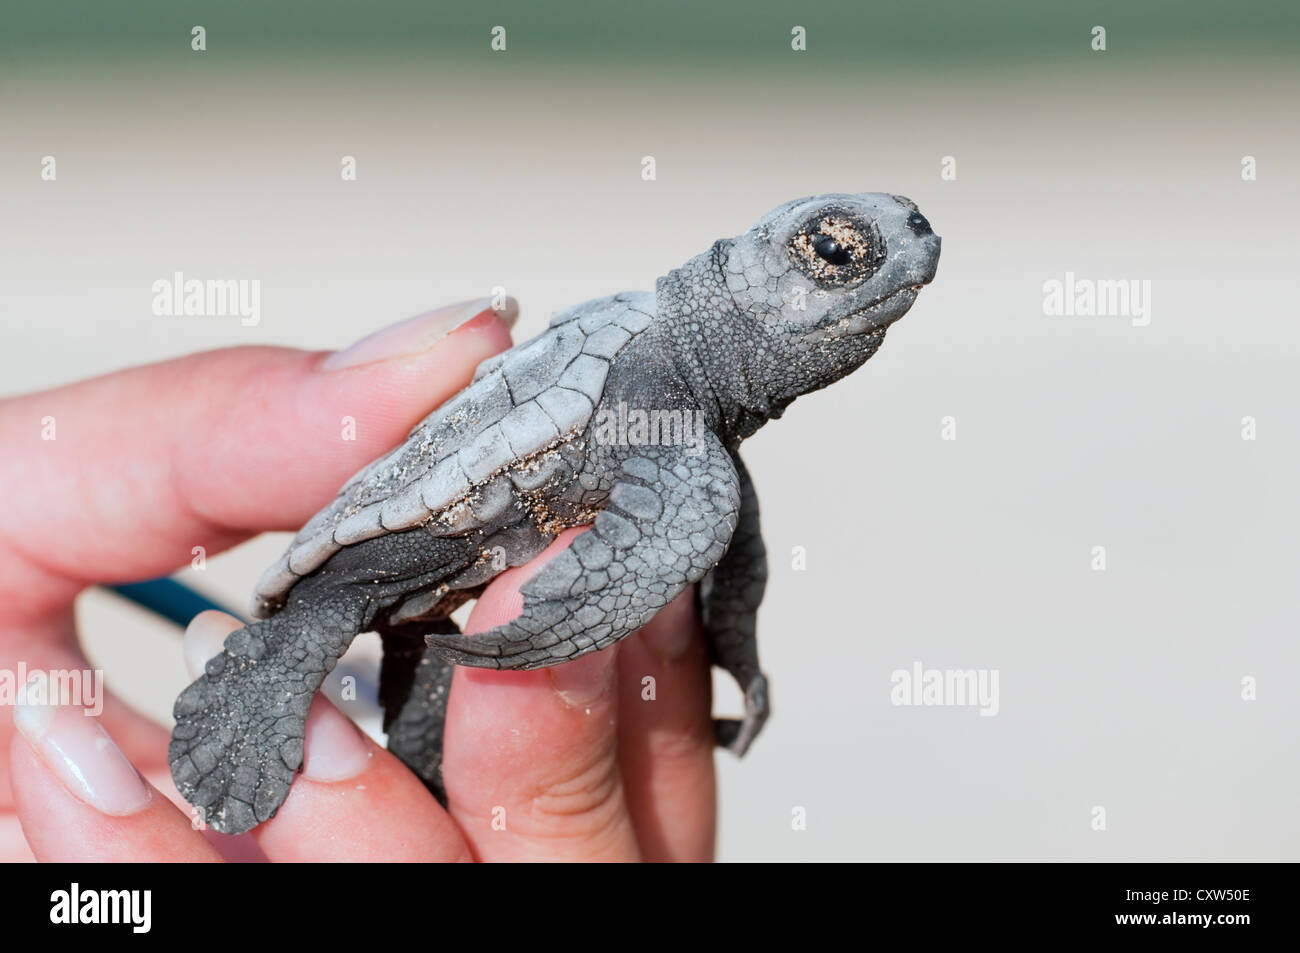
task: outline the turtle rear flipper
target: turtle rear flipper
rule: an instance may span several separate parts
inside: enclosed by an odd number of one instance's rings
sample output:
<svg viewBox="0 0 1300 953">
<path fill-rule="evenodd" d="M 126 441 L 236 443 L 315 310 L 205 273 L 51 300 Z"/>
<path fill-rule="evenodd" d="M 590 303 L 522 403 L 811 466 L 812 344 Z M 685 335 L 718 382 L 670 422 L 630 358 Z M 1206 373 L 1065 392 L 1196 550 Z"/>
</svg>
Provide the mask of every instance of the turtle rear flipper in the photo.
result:
<svg viewBox="0 0 1300 953">
<path fill-rule="evenodd" d="M 365 609 L 363 600 L 342 598 L 320 603 L 297 601 L 275 616 L 235 631 L 226 640 L 224 651 L 208 662 L 205 673 L 179 696 L 173 709 L 176 723 L 168 753 L 171 774 L 181 794 L 197 808 L 204 823 L 223 834 L 243 833 L 275 815 L 303 761 L 305 722 L 313 696 L 360 629 Z"/>
<path fill-rule="evenodd" d="M 454 665 L 443 659 L 438 650 L 426 645 L 425 636 L 430 633 L 459 633 L 459 627 L 449 617 L 380 628 L 383 645 L 379 695 L 385 710 L 383 727 L 387 735 L 387 748 L 419 777 L 445 808 L 447 800 L 441 771 L 444 730 Z"/>
</svg>

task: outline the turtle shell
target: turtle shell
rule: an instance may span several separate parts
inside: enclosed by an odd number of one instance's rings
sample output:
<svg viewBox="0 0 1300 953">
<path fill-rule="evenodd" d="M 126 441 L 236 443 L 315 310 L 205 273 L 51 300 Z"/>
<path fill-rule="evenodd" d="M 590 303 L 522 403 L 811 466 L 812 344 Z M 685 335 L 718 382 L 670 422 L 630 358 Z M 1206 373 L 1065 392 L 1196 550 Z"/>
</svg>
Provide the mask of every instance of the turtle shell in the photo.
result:
<svg viewBox="0 0 1300 953">
<path fill-rule="evenodd" d="M 361 470 L 346 483 L 337 497 L 302 528 L 281 558 L 263 574 L 256 587 L 250 610 L 255 617 L 265 618 L 278 610 L 297 581 L 320 568 L 343 547 L 422 525 L 436 535 L 458 535 L 490 526 L 513 503 L 515 485 L 535 476 L 539 459 L 586 431 L 604 392 L 607 376 L 615 356 L 654 320 L 654 296 L 649 293 L 625 293 L 586 303 L 556 315 L 545 332 L 482 363 L 470 385 L 424 418 L 398 447 Z"/>
</svg>

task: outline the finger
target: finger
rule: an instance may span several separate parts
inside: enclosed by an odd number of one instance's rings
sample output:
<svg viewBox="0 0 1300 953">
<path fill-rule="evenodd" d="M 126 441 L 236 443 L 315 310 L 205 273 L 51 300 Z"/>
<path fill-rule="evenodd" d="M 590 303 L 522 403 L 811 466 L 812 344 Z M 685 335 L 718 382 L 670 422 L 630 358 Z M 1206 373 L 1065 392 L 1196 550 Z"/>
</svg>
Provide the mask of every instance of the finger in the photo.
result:
<svg viewBox="0 0 1300 953">
<path fill-rule="evenodd" d="M 0 863 L 29 863 L 37 860 L 23 833 L 21 823 L 15 813 L 9 812 L 0 813 Z M 4 761 L 7 771 L 8 757 Z"/>
<path fill-rule="evenodd" d="M 278 813 L 251 833 L 271 861 L 368 861 L 381 862 L 469 860 L 470 852 L 456 825 L 419 780 L 399 760 L 368 738 L 323 695 L 316 695 L 306 722 L 303 767 Z M 210 658 L 219 653 L 227 635 L 242 625 L 225 613 L 210 611 L 199 614 L 187 629 L 184 646 L 187 665 L 196 676 Z"/>
<path fill-rule="evenodd" d="M 538 671 L 502 672 L 471 668 L 457 668 L 448 706 L 443 769 L 450 809 L 479 860 L 635 860 L 639 857 L 634 830 L 627 812 L 617 760 L 617 647 L 610 647 L 568 663 Z M 565 549 L 582 530 L 568 530 L 530 564 L 506 571 L 493 581 L 477 603 L 466 626 L 467 638 L 517 616 L 523 607 L 519 587 L 547 561 Z"/>
<path fill-rule="evenodd" d="M 0 408 L 0 445 L 22 451 L 3 455 L 0 473 L 8 494 L 0 522 L 0 538 L 9 549 L 64 584 L 15 590 L 5 611 L 24 610 L 28 618 L 63 603 L 86 582 L 132 580 L 167 572 L 188 561 L 195 545 L 214 552 L 260 530 L 296 528 L 334 495 L 349 475 L 400 441 L 416 421 L 465 386 L 477 364 L 510 344 L 507 325 L 484 300 L 411 319 L 333 356 L 281 348 L 247 347 L 210 352 L 129 370 L 44 393 L 15 398 Z M 0 595 L 10 596 L 9 586 L 0 584 Z M 0 570 L 16 560 L 0 558 Z M 512 301 L 505 318 L 516 314 Z"/>
<path fill-rule="evenodd" d="M 115 862 L 138 861 L 217 861 L 220 856 L 177 808 L 142 778 L 100 723 L 78 706 L 22 705 L 16 707 L 13 719 L 19 730 L 10 749 L 9 761 L 16 811 L 28 844 L 36 858 L 43 861 Z"/>
<path fill-rule="evenodd" d="M 716 822 L 716 794 L 710 665 L 692 587 L 659 612 L 640 632 L 622 642 L 619 663 L 619 755 L 628 807 L 644 859 L 655 861 L 707 861 L 713 858 Z"/>
</svg>

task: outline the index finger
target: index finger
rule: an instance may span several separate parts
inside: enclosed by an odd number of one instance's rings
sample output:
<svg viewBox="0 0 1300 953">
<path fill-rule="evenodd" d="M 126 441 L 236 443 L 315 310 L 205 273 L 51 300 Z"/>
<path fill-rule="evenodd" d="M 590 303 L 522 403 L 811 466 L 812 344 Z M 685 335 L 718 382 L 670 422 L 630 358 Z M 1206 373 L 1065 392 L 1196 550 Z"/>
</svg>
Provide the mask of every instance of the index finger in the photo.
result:
<svg viewBox="0 0 1300 953">
<path fill-rule="evenodd" d="M 260 530 L 298 528 L 357 469 L 397 443 L 421 417 L 465 386 L 478 363 L 510 345 L 507 321 L 516 313 L 513 303 L 499 316 L 485 299 L 432 313 L 392 330 L 389 340 L 366 339 L 351 356 L 362 363 L 328 364 L 320 353 L 265 347 L 231 348 L 132 369 L 47 392 L 15 398 L 0 405 L 0 444 L 17 451 L 0 457 L 0 479 L 7 493 L 0 534 L 12 552 L 0 552 L 0 578 L 24 580 L 19 589 L 0 583 L 0 608 L 15 621 L 35 621 L 66 605 L 79 589 L 92 582 L 129 581 L 167 573 L 188 562 L 196 545 L 214 553 Z M 439 327 L 453 331 L 438 341 Z"/>
</svg>

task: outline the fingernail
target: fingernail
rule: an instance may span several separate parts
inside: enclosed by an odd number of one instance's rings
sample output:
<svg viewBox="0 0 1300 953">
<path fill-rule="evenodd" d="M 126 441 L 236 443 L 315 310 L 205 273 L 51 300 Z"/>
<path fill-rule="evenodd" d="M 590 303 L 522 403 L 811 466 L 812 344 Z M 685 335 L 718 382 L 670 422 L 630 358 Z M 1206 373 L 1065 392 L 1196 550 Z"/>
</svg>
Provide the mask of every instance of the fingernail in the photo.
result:
<svg viewBox="0 0 1300 953">
<path fill-rule="evenodd" d="M 617 650 L 611 647 L 606 649 L 589 653 L 577 659 L 549 668 L 552 686 L 568 706 L 575 708 L 586 708 L 598 701 L 610 687 L 614 670 L 614 661 Z"/>
<path fill-rule="evenodd" d="M 342 369 L 423 352 L 455 330 L 483 312 L 492 310 L 492 298 L 486 297 L 452 305 L 419 315 L 382 329 L 331 355 L 321 366 L 326 370 Z M 518 305 L 515 299 L 507 297 L 502 307 L 494 312 L 507 327 L 512 327 L 518 316 Z"/>
<path fill-rule="evenodd" d="M 241 622 L 229 614 L 215 610 L 205 610 L 192 619 L 184 634 L 182 646 L 185 663 L 191 677 L 196 678 L 204 674 L 206 664 L 223 650 L 225 640 L 233 632 L 243 627 Z"/>
<path fill-rule="evenodd" d="M 113 816 L 127 816 L 142 810 L 152 800 L 152 791 L 96 718 L 89 716 L 78 706 L 19 704 L 14 709 L 14 723 L 26 740 L 74 796 L 105 814 Z"/>
<path fill-rule="evenodd" d="M 312 703 L 305 729 L 305 757 L 303 769 L 304 776 L 317 781 L 338 781 L 353 777 L 365 770 L 370 761 L 371 753 L 358 728 L 325 698 L 317 697 Z"/>
</svg>

